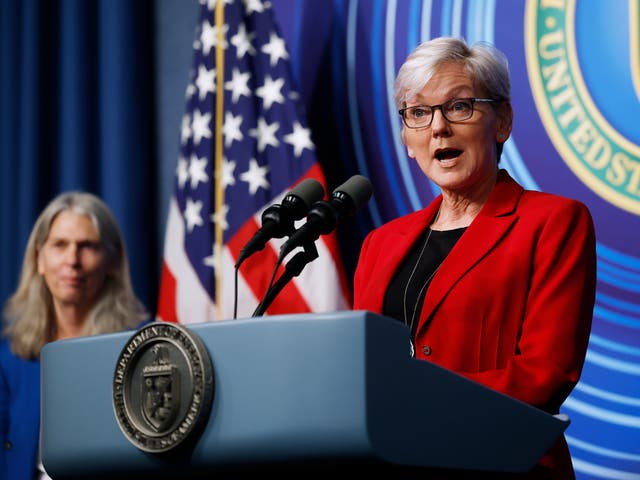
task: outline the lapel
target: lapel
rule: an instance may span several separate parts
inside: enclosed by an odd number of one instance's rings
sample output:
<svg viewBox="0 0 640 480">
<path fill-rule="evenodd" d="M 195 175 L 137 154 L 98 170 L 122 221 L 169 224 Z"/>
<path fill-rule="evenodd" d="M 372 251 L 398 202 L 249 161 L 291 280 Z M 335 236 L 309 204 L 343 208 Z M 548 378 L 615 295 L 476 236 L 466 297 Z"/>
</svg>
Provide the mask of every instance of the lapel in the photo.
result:
<svg viewBox="0 0 640 480">
<path fill-rule="evenodd" d="M 456 283 L 487 255 L 507 233 L 510 228 L 517 219 L 516 209 L 517 203 L 524 189 L 510 177 L 506 170 L 500 170 L 497 183 L 484 206 L 446 258 L 443 263 L 444 268 L 440 268 L 434 277 L 427 292 L 420 319 L 430 318 L 438 306 Z M 418 329 L 424 328 L 427 323 L 423 322 Z"/>
<path fill-rule="evenodd" d="M 389 249 L 388 253 L 389 267 L 387 271 L 390 277 L 395 273 L 400 264 L 408 254 L 411 248 L 419 236 L 423 234 L 435 216 L 443 199 L 440 194 L 430 205 L 417 212 L 412 217 L 407 217 L 407 221 L 403 225 L 399 225 L 397 229 L 392 232 L 392 242 L 393 248 Z"/>
<path fill-rule="evenodd" d="M 388 248 L 386 267 L 382 269 L 383 275 L 381 279 L 381 286 L 385 291 L 393 276 L 402 262 L 406 257 L 419 236 L 423 234 L 430 224 L 439 208 L 442 201 L 442 195 L 437 197 L 426 207 L 405 218 L 404 222 L 396 227 L 391 233 L 390 240 L 386 245 L 392 245 L 392 248 Z M 382 309 L 384 296 L 384 290 L 379 297 L 379 308 Z"/>
<path fill-rule="evenodd" d="M 376 255 L 375 272 L 368 280 L 367 288 L 362 294 L 363 298 L 361 302 L 368 309 L 375 311 L 382 311 L 385 293 L 392 278 L 400 264 L 409 252 L 414 242 L 424 231 L 430 223 L 441 203 L 443 197 L 437 196 L 427 207 L 396 220 L 392 228 L 382 228 L 383 238 L 381 242 L 384 252 Z"/>
</svg>

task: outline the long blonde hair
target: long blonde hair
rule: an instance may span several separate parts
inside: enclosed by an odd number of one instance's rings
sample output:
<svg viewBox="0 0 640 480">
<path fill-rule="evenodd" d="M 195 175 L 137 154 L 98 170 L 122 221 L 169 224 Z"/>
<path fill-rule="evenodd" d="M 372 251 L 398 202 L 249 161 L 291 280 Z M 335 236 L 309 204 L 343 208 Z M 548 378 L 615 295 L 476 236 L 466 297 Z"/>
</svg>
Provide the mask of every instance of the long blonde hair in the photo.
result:
<svg viewBox="0 0 640 480">
<path fill-rule="evenodd" d="M 38 252 L 47 240 L 53 221 L 60 212 L 69 210 L 89 217 L 97 230 L 112 268 L 105 281 L 101 296 L 91 310 L 85 322 L 82 335 L 92 335 L 115 332 L 134 328 L 143 320 L 148 318 L 148 313 L 142 302 L 136 297 L 132 287 L 126 248 L 124 238 L 114 217 L 105 203 L 93 194 L 76 191 L 62 193 L 52 200 L 40 214 L 31 231 L 25 251 L 18 287 L 5 305 L 4 312 L 6 324 L 3 333 L 9 339 L 12 352 L 25 359 L 38 359 L 43 346 L 53 339 L 55 318 L 52 296 L 42 276 L 38 274 L 37 265 Z"/>
</svg>

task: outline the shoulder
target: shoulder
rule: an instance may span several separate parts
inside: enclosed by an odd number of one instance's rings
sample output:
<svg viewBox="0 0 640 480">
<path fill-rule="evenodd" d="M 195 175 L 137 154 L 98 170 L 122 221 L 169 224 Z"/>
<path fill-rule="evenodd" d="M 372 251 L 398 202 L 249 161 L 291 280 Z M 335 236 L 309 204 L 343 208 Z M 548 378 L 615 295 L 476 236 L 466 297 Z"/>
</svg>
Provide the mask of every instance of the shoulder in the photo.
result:
<svg viewBox="0 0 640 480">
<path fill-rule="evenodd" d="M 529 190 L 524 190 L 522 196 L 518 205 L 518 209 L 543 215 L 562 215 L 574 217 L 575 216 L 590 218 L 591 216 L 589 209 L 584 203 L 578 200 L 555 194 L 544 192 Z"/>
<path fill-rule="evenodd" d="M 527 190 L 509 175 L 507 171 L 503 169 L 499 171 L 497 184 L 484 209 L 486 214 L 500 216 L 508 215 L 513 213 L 524 214 L 531 217 L 537 214 L 543 216 L 550 214 L 575 215 L 590 217 L 589 210 L 585 204 L 577 200 L 556 194 L 534 190 Z"/>
<path fill-rule="evenodd" d="M 24 381 L 30 379 L 34 380 L 38 378 L 39 374 L 39 360 L 26 360 L 14 354 L 11 350 L 9 339 L 3 336 L 0 340 L 0 376 L 5 383 L 12 384 L 19 384 Z"/>
<path fill-rule="evenodd" d="M 39 364 L 39 360 L 35 359 L 25 359 L 13 353 L 10 343 L 10 339 L 6 337 L 2 337 L 0 340 L 0 365 L 3 368 L 11 368 L 16 370 L 20 368 L 30 368 L 30 366 Z"/>
<path fill-rule="evenodd" d="M 540 239 L 544 238 L 545 243 L 559 245 L 565 242 L 572 245 L 581 245 L 585 251 L 595 250 L 596 236 L 594 221 L 588 208 L 583 202 L 563 196 L 542 192 L 525 190 L 518 204 L 515 212 L 519 219 L 519 224 L 525 228 L 518 231 L 536 231 L 536 237 Z"/>
<path fill-rule="evenodd" d="M 16 358 L 11 351 L 9 338 L 3 335 L 0 339 L 0 365 L 3 365 L 8 362 L 12 358 Z"/>
</svg>

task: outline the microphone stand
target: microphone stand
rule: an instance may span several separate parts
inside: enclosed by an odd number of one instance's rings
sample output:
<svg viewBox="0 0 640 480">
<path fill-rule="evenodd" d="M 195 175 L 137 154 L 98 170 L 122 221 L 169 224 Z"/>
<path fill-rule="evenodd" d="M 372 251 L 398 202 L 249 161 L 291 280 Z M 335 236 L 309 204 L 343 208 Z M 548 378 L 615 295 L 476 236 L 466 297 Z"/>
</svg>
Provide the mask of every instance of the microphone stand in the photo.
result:
<svg viewBox="0 0 640 480">
<path fill-rule="evenodd" d="M 251 317 L 262 316 L 275 298 L 292 278 L 299 275 L 307 264 L 319 257 L 318 252 L 314 242 L 310 241 L 303 245 L 304 250 L 295 254 L 285 266 L 285 271 L 265 294 L 264 298 L 257 307 Z"/>
</svg>

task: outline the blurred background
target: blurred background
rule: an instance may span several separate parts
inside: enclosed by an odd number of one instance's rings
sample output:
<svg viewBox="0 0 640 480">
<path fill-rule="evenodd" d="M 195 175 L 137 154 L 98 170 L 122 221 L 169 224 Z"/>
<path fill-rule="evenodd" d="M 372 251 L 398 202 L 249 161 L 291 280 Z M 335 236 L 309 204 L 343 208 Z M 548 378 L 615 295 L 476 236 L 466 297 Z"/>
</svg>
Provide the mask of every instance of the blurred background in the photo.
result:
<svg viewBox="0 0 640 480">
<path fill-rule="evenodd" d="M 420 41 L 440 35 L 464 36 L 468 41 L 486 40 L 495 43 L 510 59 L 514 129 L 500 162 L 523 186 L 577 198 L 587 204 L 593 213 L 598 241 L 598 290 L 591 342 L 582 380 L 562 409 L 573 421 L 566 433 L 579 479 L 640 479 L 640 128 L 640 13 L 639 0 L 546 2 L 530 0 L 271 0 L 274 16 L 288 51 L 294 89 L 299 93 L 329 192 L 355 173 L 370 178 L 375 192 L 366 207 L 336 229 L 346 278 L 351 279 L 362 237 L 372 228 L 396 216 L 418 209 L 439 193 L 408 159 L 399 138 L 400 122 L 392 100 L 392 80 L 405 57 Z M 126 236 L 135 289 L 151 311 L 156 311 L 169 204 L 174 190 L 187 88 L 192 80 L 193 53 L 200 27 L 198 0 L 0 0 L 0 297 L 4 301 L 15 288 L 30 227 L 45 204 L 61 190 L 84 189 L 101 195 L 113 210 Z"/>
</svg>

